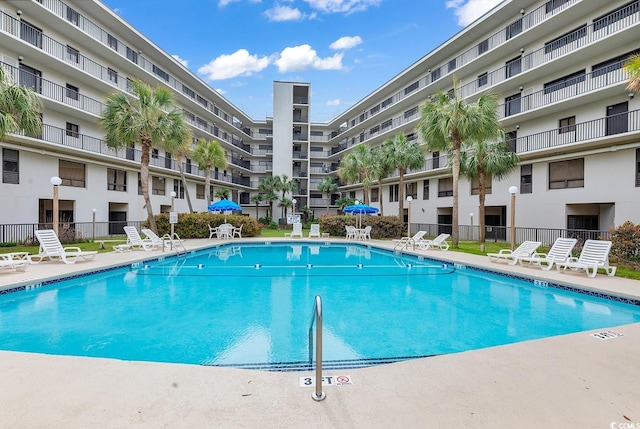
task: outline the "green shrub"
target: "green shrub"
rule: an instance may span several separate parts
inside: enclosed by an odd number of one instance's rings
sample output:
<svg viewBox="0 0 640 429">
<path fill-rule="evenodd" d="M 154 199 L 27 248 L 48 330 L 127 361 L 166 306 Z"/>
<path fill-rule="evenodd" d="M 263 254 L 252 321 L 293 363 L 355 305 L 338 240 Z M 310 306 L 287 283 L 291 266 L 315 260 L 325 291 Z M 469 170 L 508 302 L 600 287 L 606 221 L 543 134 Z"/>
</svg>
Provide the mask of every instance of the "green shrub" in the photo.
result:
<svg viewBox="0 0 640 429">
<path fill-rule="evenodd" d="M 611 253 L 621 259 L 621 260 L 633 262 L 640 262 L 640 225 L 634 225 L 631 221 L 627 221 L 611 231 L 612 248 Z"/>
<path fill-rule="evenodd" d="M 17 243 L 15 242 L 0 242 L 0 247 L 16 247 L 17 245 Z"/>
<path fill-rule="evenodd" d="M 361 227 L 372 226 L 371 235 L 372 239 L 383 239 L 387 238 L 401 237 L 406 227 L 397 216 L 373 216 L 361 215 Z M 320 228 L 323 233 L 328 233 L 332 236 L 346 236 L 345 226 L 348 225 L 356 226 L 359 222 L 358 215 L 322 215 L 319 220 Z"/>
<path fill-rule="evenodd" d="M 206 213 L 178 213 L 178 222 L 174 228 L 177 235 L 182 239 L 193 238 L 208 238 L 210 234 L 208 226 L 216 227 L 225 222 L 225 215 L 205 212 Z M 253 237 L 260 236 L 261 226 L 255 219 L 248 216 L 234 215 L 226 215 L 226 223 L 229 223 L 238 228 L 242 225 L 242 237 Z M 168 213 L 163 213 L 155 216 L 156 225 L 158 230 L 157 232 L 159 236 L 170 233 L 171 226 L 170 226 Z M 146 220 L 143 224 L 144 227 L 148 226 Z"/>
</svg>

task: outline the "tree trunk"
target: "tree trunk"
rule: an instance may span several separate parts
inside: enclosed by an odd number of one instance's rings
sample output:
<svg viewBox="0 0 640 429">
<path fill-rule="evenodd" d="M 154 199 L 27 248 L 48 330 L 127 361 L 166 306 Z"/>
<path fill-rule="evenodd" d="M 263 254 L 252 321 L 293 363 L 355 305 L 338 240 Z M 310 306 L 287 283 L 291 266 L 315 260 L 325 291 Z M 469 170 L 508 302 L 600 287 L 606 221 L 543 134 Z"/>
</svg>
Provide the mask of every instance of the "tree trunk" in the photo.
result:
<svg viewBox="0 0 640 429">
<path fill-rule="evenodd" d="M 403 220 L 404 200 L 404 172 L 405 172 L 404 168 L 400 168 L 399 171 L 399 189 L 398 193 L 399 203 L 399 213 L 398 215 L 401 220 Z"/>
<path fill-rule="evenodd" d="M 378 197 L 380 205 L 380 212 L 381 216 L 384 216 L 383 207 L 382 185 L 382 182 L 379 178 L 378 183 Z"/>
<path fill-rule="evenodd" d="M 149 194 L 149 171 L 150 149 L 150 142 L 143 141 L 141 147 L 141 184 L 143 196 L 147 212 L 149 227 L 153 232 L 157 233 L 157 229 L 154 216 Z"/>
<path fill-rule="evenodd" d="M 210 182 L 210 173 L 211 169 L 208 165 L 205 169 L 205 196 L 207 204 L 207 208 L 211 203 Z"/>
<path fill-rule="evenodd" d="M 193 209 L 185 177 L 182 165 L 182 158 L 178 156 L 177 162 L 180 174 L 181 180 L 185 193 L 190 213 L 193 213 Z"/>
<path fill-rule="evenodd" d="M 459 245 L 459 218 L 458 220 L 459 212 L 459 197 L 458 186 L 460 170 L 460 158 L 461 142 L 456 132 L 452 133 L 453 153 L 452 165 L 453 193 L 452 216 L 452 231 L 451 235 L 452 241 L 452 247 L 457 248 Z"/>
<path fill-rule="evenodd" d="M 485 207 L 486 189 L 485 182 L 486 176 L 484 171 L 479 171 L 479 205 L 478 220 L 480 231 L 479 237 L 480 243 L 480 251 L 483 252 L 485 251 L 485 242 L 486 238 L 485 229 Z"/>
</svg>

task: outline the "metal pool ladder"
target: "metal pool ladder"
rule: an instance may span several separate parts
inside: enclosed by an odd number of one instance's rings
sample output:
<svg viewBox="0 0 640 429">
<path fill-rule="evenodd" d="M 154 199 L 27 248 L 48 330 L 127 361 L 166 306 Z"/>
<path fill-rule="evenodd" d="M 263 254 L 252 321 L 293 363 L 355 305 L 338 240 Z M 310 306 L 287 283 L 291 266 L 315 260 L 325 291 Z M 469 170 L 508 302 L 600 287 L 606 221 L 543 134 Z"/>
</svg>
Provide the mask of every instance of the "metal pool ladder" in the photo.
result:
<svg viewBox="0 0 640 429">
<path fill-rule="evenodd" d="M 316 296 L 314 304 L 312 317 L 309 329 L 309 360 L 311 365 L 313 362 L 313 326 L 315 321 L 316 329 L 316 351 L 315 390 L 311 396 L 316 401 L 320 401 L 324 400 L 326 396 L 322 389 L 322 302 L 320 296 Z"/>
</svg>

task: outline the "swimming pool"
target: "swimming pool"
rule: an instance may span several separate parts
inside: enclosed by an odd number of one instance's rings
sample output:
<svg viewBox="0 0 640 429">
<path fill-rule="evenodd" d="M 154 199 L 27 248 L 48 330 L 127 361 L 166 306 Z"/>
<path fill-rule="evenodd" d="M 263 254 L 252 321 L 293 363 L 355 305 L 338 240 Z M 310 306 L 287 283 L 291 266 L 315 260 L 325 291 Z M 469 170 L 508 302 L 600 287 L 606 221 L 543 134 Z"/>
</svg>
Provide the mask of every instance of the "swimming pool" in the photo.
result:
<svg viewBox="0 0 640 429">
<path fill-rule="evenodd" d="M 291 242 L 230 245 L 123 268 L 0 296 L 0 349 L 55 354 L 102 357 L 132 360 L 274 369 L 308 369 L 308 329 L 315 295 L 323 296 L 324 354 L 327 368 L 357 366 L 463 351 L 562 334 L 640 322 L 640 307 L 472 269 L 358 245 Z"/>
</svg>

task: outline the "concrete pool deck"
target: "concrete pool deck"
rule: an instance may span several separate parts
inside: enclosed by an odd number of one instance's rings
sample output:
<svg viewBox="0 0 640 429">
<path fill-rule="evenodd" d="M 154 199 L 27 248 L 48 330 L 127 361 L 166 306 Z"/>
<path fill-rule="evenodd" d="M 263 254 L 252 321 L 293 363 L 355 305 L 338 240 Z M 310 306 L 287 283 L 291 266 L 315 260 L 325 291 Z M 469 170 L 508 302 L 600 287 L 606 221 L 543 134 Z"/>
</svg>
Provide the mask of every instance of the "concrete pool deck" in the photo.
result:
<svg viewBox="0 0 640 429">
<path fill-rule="evenodd" d="M 300 378 L 312 374 L 297 372 L 279 373 L 188 365 L 168 364 L 10 352 L 0 352 L 0 426 L 27 428 L 121 428 L 125 427 L 212 428 L 266 427 L 271 428 L 441 428 L 445 427 L 502 428 L 578 428 L 640 427 L 640 323 L 610 328 L 623 336 L 604 340 L 581 333 L 367 368 L 342 371 L 325 371 L 325 376 L 350 375 L 353 385 L 324 387 L 327 397 L 322 403 L 311 400 L 312 387 L 300 387 Z M 564 273 L 488 262 L 488 258 L 449 251 L 430 250 L 416 253 L 463 264 L 479 266 L 550 281 L 640 299 L 640 282 L 600 274 L 592 280 L 584 274 Z M 0 272 L 0 289 L 77 272 L 89 271 L 158 256 L 161 252 L 133 252 L 100 254 L 92 261 L 69 265 L 47 262 L 31 266 L 24 272 Z M 189 240 L 186 247 L 193 249 L 216 243 L 208 240 Z M 394 244 L 374 240 L 373 245 L 389 248 Z M 311 309 L 302 309 L 305 319 Z"/>
</svg>

